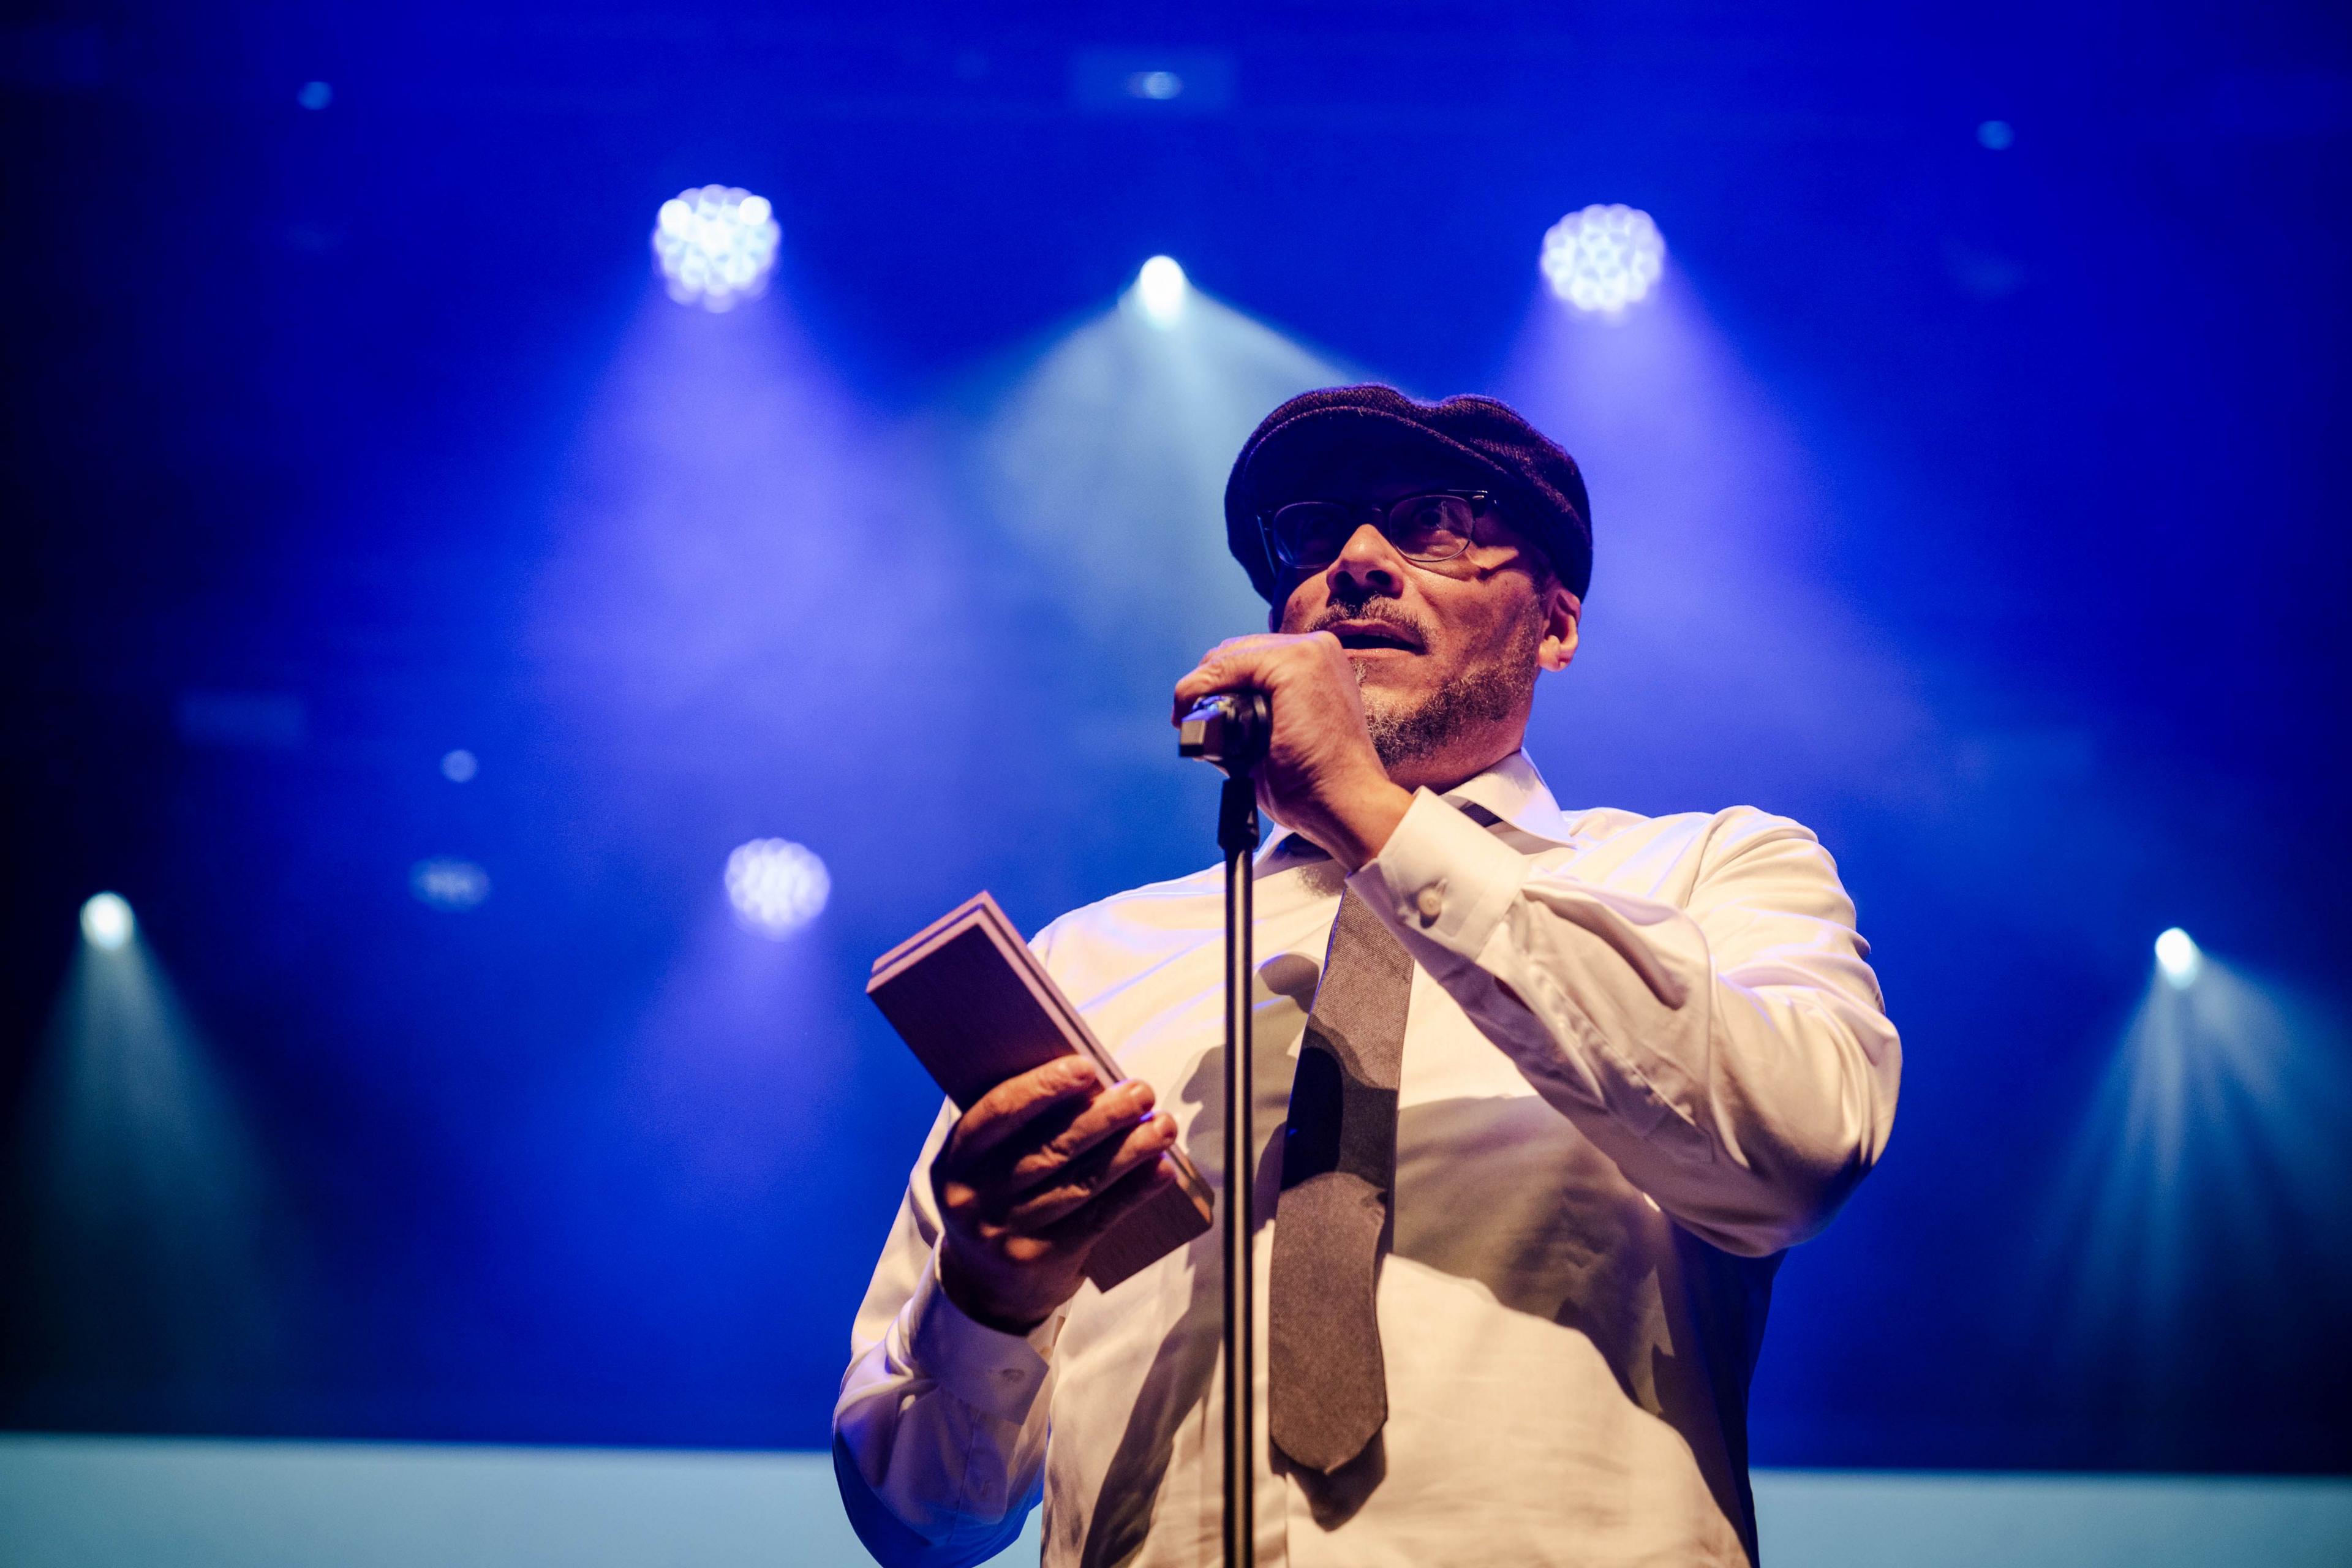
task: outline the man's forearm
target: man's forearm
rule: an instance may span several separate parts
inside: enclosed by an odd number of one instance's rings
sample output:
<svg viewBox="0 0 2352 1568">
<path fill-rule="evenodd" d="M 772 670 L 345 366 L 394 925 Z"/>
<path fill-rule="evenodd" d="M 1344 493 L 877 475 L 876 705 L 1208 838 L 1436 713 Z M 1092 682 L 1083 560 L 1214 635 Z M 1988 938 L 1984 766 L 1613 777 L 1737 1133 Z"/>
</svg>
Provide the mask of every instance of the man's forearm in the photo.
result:
<svg viewBox="0 0 2352 1568">
<path fill-rule="evenodd" d="M 986 1559 L 1016 1535 L 1042 1485 L 1052 1371 L 1048 1356 L 1060 1330 L 1058 1314 L 1027 1336 L 1003 1333 L 971 1321 L 940 1290 L 936 1271 L 937 1222 L 919 1197 L 924 1168 L 919 1164 L 856 1321 L 851 1361 L 834 1415 L 835 1465 L 845 1509 L 870 1552 L 891 1568 L 955 1568 Z"/>
<path fill-rule="evenodd" d="M 1548 1101 L 1569 1116 L 1633 1182 L 1685 1226 L 1727 1250 L 1753 1255 L 1777 1250 L 1818 1231 L 1877 1156 L 1892 1122 L 1900 1050 L 1851 928 L 1851 909 L 1811 835 L 1753 812 L 1742 816 L 1716 871 L 1701 879 L 1689 910 L 1590 886 L 1570 873 L 1546 874 L 1434 796 L 1422 795 L 1378 858 L 1350 879 L 1428 970 Z"/>
</svg>

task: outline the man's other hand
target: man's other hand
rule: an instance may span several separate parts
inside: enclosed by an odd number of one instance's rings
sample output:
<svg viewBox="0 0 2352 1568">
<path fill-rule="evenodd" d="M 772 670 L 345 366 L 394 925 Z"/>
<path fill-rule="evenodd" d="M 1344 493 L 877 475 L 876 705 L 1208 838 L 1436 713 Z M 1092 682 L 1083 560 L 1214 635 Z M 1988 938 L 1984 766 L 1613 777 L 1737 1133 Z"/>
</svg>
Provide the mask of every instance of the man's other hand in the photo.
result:
<svg viewBox="0 0 2352 1568">
<path fill-rule="evenodd" d="M 951 1301 L 977 1321 L 1008 1332 L 1027 1332 L 1077 1292 L 1095 1240 L 1175 1177 L 1160 1155 L 1175 1142 L 1175 1123 L 1166 1113 L 1154 1113 L 1150 1087 L 1132 1079 L 1105 1088 L 1088 1060 L 1074 1054 L 1010 1079 L 979 1100 L 956 1121 L 931 1167 L 932 1189 L 944 1224 L 939 1279 Z"/>
<path fill-rule="evenodd" d="M 1267 693 L 1273 714 L 1272 746 L 1255 773 L 1260 804 L 1272 815 L 1323 848 L 1350 872 L 1375 858 L 1412 803 L 1412 794 L 1391 782 L 1369 735 L 1359 682 L 1339 640 L 1328 631 L 1298 635 L 1274 633 L 1231 638 L 1215 647 L 1174 687 L 1172 721 L 1178 722 L 1200 700 L 1218 691 L 1254 687 Z"/>
</svg>

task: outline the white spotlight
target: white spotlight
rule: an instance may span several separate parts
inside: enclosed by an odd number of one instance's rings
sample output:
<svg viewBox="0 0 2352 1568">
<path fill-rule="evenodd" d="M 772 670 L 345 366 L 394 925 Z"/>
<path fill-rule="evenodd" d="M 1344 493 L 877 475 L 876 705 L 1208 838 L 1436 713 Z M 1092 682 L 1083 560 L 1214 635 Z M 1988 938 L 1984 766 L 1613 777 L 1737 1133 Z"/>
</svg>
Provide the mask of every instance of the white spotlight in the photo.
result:
<svg viewBox="0 0 2352 1568">
<path fill-rule="evenodd" d="M 101 891 L 89 898 L 80 909 L 79 924 L 85 940 L 97 948 L 109 952 L 120 950 L 129 942 L 135 929 L 135 921 L 130 906 L 121 896 L 110 891 Z"/>
<path fill-rule="evenodd" d="M 1172 326 L 1182 312 L 1189 284 L 1181 265 L 1169 256 L 1160 255 L 1150 258 L 1139 270 L 1135 287 L 1136 300 L 1147 319 L 1162 329 Z"/>
<path fill-rule="evenodd" d="M 1595 204 L 1562 218 L 1545 234 L 1539 265 L 1555 294 L 1580 311 L 1612 315 L 1646 296 L 1662 273 L 1665 247 L 1660 230 L 1648 214 L 1621 204 Z"/>
<path fill-rule="evenodd" d="M 2200 950 L 2186 931 L 2175 926 L 2163 931 L 2155 941 L 2155 955 L 2160 970 L 2167 981 L 2176 988 L 2184 988 L 2193 982 L 2201 968 L 2203 959 Z"/>
<path fill-rule="evenodd" d="M 661 205 L 650 242 L 671 298 L 682 303 L 698 304 L 713 312 L 722 311 L 761 292 L 775 264 L 781 232 L 768 200 L 738 188 L 712 185 L 683 192 Z"/>
<path fill-rule="evenodd" d="M 759 934 L 780 941 L 804 927 L 824 910 L 830 892 L 830 876 L 821 858 L 805 847 L 782 838 L 761 838 L 743 844 L 729 854 L 724 875 L 725 888 L 740 925 Z"/>
</svg>

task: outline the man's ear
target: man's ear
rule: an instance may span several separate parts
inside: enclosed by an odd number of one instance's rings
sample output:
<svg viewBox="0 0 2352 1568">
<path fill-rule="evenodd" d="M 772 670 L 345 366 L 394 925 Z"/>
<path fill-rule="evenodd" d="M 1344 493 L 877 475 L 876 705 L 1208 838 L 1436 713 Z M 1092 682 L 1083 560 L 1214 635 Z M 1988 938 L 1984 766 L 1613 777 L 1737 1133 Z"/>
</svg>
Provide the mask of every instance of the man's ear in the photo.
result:
<svg viewBox="0 0 2352 1568">
<path fill-rule="evenodd" d="M 1555 580 L 1543 592 L 1544 636 L 1538 648 L 1538 665 L 1543 670 L 1555 672 L 1566 669 L 1578 648 L 1581 605 L 1577 595 Z"/>
</svg>

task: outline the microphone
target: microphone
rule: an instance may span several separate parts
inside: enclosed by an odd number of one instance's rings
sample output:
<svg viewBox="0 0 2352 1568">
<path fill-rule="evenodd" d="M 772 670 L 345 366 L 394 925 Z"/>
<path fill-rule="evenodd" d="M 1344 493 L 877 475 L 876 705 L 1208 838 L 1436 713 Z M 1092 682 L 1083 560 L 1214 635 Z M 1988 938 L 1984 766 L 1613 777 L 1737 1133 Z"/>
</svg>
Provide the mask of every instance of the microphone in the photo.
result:
<svg viewBox="0 0 2352 1568">
<path fill-rule="evenodd" d="M 1265 756 L 1269 745 L 1272 722 L 1270 701 L 1264 691 L 1249 689 L 1214 693 L 1200 700 L 1180 721 L 1179 756 L 1209 762 L 1234 779 L 1245 775 Z"/>
</svg>

